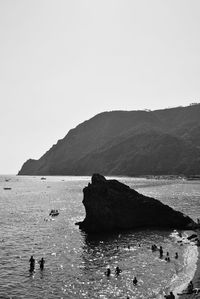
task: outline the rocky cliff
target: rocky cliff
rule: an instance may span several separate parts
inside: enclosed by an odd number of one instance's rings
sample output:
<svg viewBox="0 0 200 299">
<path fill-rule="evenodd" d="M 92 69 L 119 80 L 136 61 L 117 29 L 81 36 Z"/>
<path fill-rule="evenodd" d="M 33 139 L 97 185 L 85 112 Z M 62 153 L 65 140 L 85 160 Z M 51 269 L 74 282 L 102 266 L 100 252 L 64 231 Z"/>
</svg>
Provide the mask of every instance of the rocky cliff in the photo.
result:
<svg viewBox="0 0 200 299">
<path fill-rule="evenodd" d="M 90 175 L 95 172 L 102 173 L 106 175 L 126 175 L 130 176 L 145 175 L 166 175 L 173 174 L 177 175 L 182 174 L 188 175 L 195 174 L 200 174 L 200 104 L 186 107 L 182 107 L 153 111 L 114 111 L 101 113 L 77 126 L 76 128 L 69 131 L 67 135 L 42 156 L 39 160 L 28 159 L 24 164 L 19 172 L 20 175 Z"/>
<path fill-rule="evenodd" d="M 83 191 L 84 195 L 83 202 L 86 212 L 86 216 L 83 222 L 78 223 L 80 228 L 81 229 L 87 232 L 97 232 L 139 228 L 154 228 L 158 229 L 165 228 L 190 229 L 195 226 L 195 224 L 192 219 L 166 205 L 155 199 L 143 195 L 130 188 L 130 187 L 115 180 L 107 180 L 102 175 L 94 174 L 91 181 Z"/>
</svg>

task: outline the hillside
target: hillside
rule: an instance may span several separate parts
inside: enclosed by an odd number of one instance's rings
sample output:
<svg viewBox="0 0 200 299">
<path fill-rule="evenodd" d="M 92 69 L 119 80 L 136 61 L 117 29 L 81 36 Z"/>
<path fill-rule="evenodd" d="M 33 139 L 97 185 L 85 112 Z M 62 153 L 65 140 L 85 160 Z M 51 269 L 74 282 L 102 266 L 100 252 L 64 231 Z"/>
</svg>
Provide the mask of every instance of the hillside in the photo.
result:
<svg viewBox="0 0 200 299">
<path fill-rule="evenodd" d="M 67 135 L 42 156 L 39 160 L 35 160 L 31 159 L 26 161 L 19 172 L 19 175 L 91 175 L 92 173 L 99 172 L 105 175 L 128 175 L 132 176 L 137 175 L 192 174 L 200 174 L 200 104 L 196 104 L 191 106 L 152 111 L 119 111 L 103 112 L 80 124 L 75 128 L 69 131 Z"/>
</svg>

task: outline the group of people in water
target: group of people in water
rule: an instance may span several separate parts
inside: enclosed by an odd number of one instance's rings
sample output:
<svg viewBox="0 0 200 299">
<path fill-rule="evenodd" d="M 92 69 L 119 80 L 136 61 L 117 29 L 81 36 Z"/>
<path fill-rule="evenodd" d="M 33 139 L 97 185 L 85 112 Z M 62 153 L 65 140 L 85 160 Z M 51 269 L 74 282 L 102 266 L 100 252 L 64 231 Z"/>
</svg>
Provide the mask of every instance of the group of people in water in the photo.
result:
<svg viewBox="0 0 200 299">
<path fill-rule="evenodd" d="M 123 271 L 117 266 L 115 270 L 115 275 L 117 276 Z M 106 272 L 105 273 L 105 274 L 108 278 L 111 274 L 111 272 L 110 268 L 107 268 Z"/>
<path fill-rule="evenodd" d="M 152 252 L 157 251 L 159 251 L 160 257 L 161 258 L 163 258 L 163 249 L 161 245 L 159 248 L 154 244 L 153 244 L 151 248 Z M 35 260 L 33 256 L 32 255 L 29 261 L 30 265 L 30 267 L 29 271 L 32 272 L 35 270 Z M 187 288 L 187 294 L 191 294 L 194 292 L 194 288 L 193 283 L 191 280 Z M 40 270 L 43 270 L 44 268 L 45 261 L 43 257 L 38 262 L 40 266 Z M 169 295 L 165 295 L 164 297 L 168 299 L 175 299 L 175 297 L 172 291 L 171 291 Z M 119 276 L 122 271 L 118 266 L 115 269 L 115 275 L 118 276 Z M 109 268 L 106 269 L 105 274 L 107 277 L 110 277 L 111 273 L 111 269 Z M 136 286 L 138 282 L 137 278 L 135 277 L 134 276 L 132 283 L 133 281 L 133 285 Z M 165 260 L 168 262 L 170 262 L 169 252 L 167 252 L 166 255 Z M 175 259 L 178 259 L 178 254 L 176 251 L 175 255 Z M 128 246 L 128 249 L 130 249 L 130 246 Z M 126 298 L 129 299 L 129 297 Z"/>
<path fill-rule="evenodd" d="M 33 257 L 32 255 L 29 261 L 30 265 L 30 267 L 29 271 L 32 272 L 35 270 L 35 259 Z M 43 270 L 44 269 L 44 265 L 45 261 L 43 257 L 42 256 L 41 260 L 38 261 L 38 262 L 40 266 L 40 270 Z"/>
<path fill-rule="evenodd" d="M 159 248 L 154 244 L 153 246 L 152 244 L 151 250 L 152 248 L 152 252 L 157 251 L 159 251 L 160 259 L 164 258 L 163 257 L 163 249 L 161 245 Z M 165 298 L 170 299 L 175 299 L 175 296 L 172 291 L 171 291 L 169 295 L 165 295 Z M 169 252 L 166 253 L 165 261 L 170 262 L 170 259 Z M 175 256 L 175 257 L 173 258 L 178 259 L 178 254 L 176 251 Z"/>
<path fill-rule="evenodd" d="M 163 257 L 163 252 L 164 254 L 162 246 L 158 247 L 157 245 L 153 244 L 151 247 L 152 252 L 159 251 L 160 258 L 162 259 Z M 165 296 L 166 298 L 170 299 L 174 299 L 175 297 L 173 293 L 174 292 L 170 292 L 170 294 Z M 118 266 L 115 269 L 115 275 L 118 276 L 122 271 Z M 107 268 L 106 272 L 105 270 L 105 275 L 108 277 L 110 277 L 111 273 L 111 269 L 109 268 Z M 169 252 L 166 253 L 165 261 L 170 262 L 170 259 Z M 136 277 L 134 277 L 133 281 L 133 285 L 137 285 L 138 281 Z M 178 254 L 176 251 L 174 258 L 177 259 L 178 259 Z M 128 249 L 130 249 L 130 246 L 128 246 Z M 117 248 L 119 248 L 118 245 Z M 140 248 L 140 243 L 139 246 Z"/>
<path fill-rule="evenodd" d="M 157 251 L 159 251 L 160 257 L 162 260 L 163 256 L 163 249 L 161 245 L 159 248 L 154 244 L 153 244 L 151 248 L 152 252 Z M 169 252 L 166 253 L 165 261 L 170 262 Z M 178 259 L 178 254 L 176 251 L 175 256 L 175 257 L 173 258 Z"/>
<path fill-rule="evenodd" d="M 154 244 L 153 246 L 152 244 L 151 250 L 152 248 L 152 252 L 157 251 L 159 251 L 160 257 L 162 260 L 163 256 L 163 249 L 161 245 L 159 248 Z M 194 292 L 194 288 L 193 283 L 191 280 L 190 283 L 188 285 L 186 292 L 186 294 L 192 294 Z M 170 299 L 175 299 L 175 296 L 172 291 L 171 291 L 169 295 L 165 295 L 165 298 Z M 169 252 L 166 253 L 165 261 L 170 262 Z M 178 259 L 178 254 L 176 251 L 174 258 L 177 259 Z"/>
<path fill-rule="evenodd" d="M 117 266 L 115 269 L 115 275 L 118 276 L 119 276 L 119 274 L 123 271 Z M 111 272 L 110 268 L 107 268 L 106 272 L 105 270 L 105 274 L 108 278 L 109 276 L 110 278 Z M 133 281 L 133 285 L 137 285 L 137 281 L 138 282 L 136 277 L 134 277 Z"/>
<path fill-rule="evenodd" d="M 151 247 L 152 252 L 159 251 L 159 256 L 162 260 L 164 254 L 162 246 L 158 247 L 157 245 L 153 244 Z M 169 295 L 165 295 L 165 298 L 170 299 L 175 299 L 175 297 L 172 291 L 171 291 Z M 122 271 L 118 266 L 115 269 L 115 275 L 118 276 Z M 107 268 L 106 272 L 105 270 L 105 275 L 108 277 L 110 277 L 111 273 L 111 269 L 109 268 Z M 170 262 L 170 259 L 169 252 L 166 253 L 165 261 Z M 137 278 L 135 276 L 132 282 L 134 286 L 136 286 L 138 282 Z M 189 289 L 192 289 L 192 282 L 190 282 L 190 285 L 188 287 L 188 292 L 189 294 Z M 177 259 L 179 257 L 177 252 L 176 251 L 174 258 Z M 130 246 L 128 246 L 128 249 L 130 249 Z M 127 298 L 129 298 L 128 296 Z"/>
</svg>

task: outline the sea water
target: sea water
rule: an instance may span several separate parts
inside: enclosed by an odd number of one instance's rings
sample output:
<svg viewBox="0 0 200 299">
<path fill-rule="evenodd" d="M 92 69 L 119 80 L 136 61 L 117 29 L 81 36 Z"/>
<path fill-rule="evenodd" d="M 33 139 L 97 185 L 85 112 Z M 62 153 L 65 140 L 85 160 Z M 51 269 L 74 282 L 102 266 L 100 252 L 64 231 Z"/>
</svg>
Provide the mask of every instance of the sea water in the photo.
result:
<svg viewBox="0 0 200 299">
<path fill-rule="evenodd" d="M 85 216 L 85 210 L 82 201 L 83 196 L 82 189 L 90 182 L 90 177 L 46 177 L 46 180 L 41 180 L 41 177 L 21 176 L 0 176 L 0 298 L 49 298 L 128 298 L 163 298 L 164 294 L 172 290 L 178 293 L 193 276 L 198 253 L 197 248 L 193 243 L 187 241 L 188 232 L 182 232 L 181 243 L 179 232 L 168 230 L 163 231 L 147 229 L 143 230 L 134 230 L 121 233 L 103 234 L 91 236 L 81 232 L 74 222 L 81 221 Z M 141 193 L 158 199 L 174 208 L 187 214 L 195 220 L 199 217 L 200 193 L 200 182 L 174 179 L 117 178 Z M 168 250 L 171 261 L 167 262 L 159 257 L 159 253 L 150 251 L 153 243 L 164 248 L 164 256 Z M 29 273 L 29 259 L 32 254 L 36 260 L 36 267 L 33 273 Z M 55 219 L 48 216 L 51 209 L 58 209 L 60 213 Z M 43 256 L 45 260 L 44 270 L 40 271 L 38 262 Z M 113 270 L 118 266 L 123 270 L 117 278 Z M 111 270 L 111 275 L 108 279 L 104 274 L 108 266 Z M 138 280 L 137 286 L 133 286 L 132 281 L 135 275 Z M 177 251 L 180 258 L 174 258 Z"/>
</svg>

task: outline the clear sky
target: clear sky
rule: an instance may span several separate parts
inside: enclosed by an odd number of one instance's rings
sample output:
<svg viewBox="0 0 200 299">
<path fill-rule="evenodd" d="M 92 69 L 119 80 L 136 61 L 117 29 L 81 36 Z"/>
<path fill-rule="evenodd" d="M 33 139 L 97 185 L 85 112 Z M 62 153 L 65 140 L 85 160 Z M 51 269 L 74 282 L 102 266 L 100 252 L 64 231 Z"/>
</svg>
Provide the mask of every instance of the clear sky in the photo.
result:
<svg viewBox="0 0 200 299">
<path fill-rule="evenodd" d="M 152 110 L 174 106 L 185 106 L 193 102 L 199 102 L 200 94 L 200 0 L 72 0 L 0 0 L 0 173 L 17 173 L 27 158 L 38 158 L 71 129 L 83 121 L 102 111 L 115 110 L 139 110 L 147 108 Z"/>
</svg>

